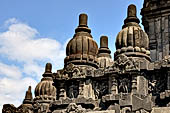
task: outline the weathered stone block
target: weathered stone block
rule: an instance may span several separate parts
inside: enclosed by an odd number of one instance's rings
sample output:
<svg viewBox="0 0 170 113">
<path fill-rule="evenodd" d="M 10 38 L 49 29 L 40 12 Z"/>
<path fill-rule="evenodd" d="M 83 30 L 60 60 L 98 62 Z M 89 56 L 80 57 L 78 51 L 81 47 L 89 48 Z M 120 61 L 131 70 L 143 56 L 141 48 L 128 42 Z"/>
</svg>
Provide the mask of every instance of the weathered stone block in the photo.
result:
<svg viewBox="0 0 170 113">
<path fill-rule="evenodd" d="M 137 79 L 137 90 L 138 94 L 145 95 L 145 97 L 148 93 L 148 83 L 147 79 L 143 76 L 138 76 Z"/>
<path fill-rule="evenodd" d="M 153 21 L 149 23 L 149 32 L 150 34 L 154 34 L 155 31 L 154 30 L 155 24 L 154 26 L 154 21 Z"/>
<path fill-rule="evenodd" d="M 155 33 L 160 33 L 161 31 L 161 25 L 160 27 L 161 23 L 160 18 L 156 18 L 158 19 L 155 19 L 155 24 L 154 28 L 151 29 L 154 29 L 155 27 Z M 152 27 L 154 26 L 149 26 Z"/>
<path fill-rule="evenodd" d="M 108 110 L 104 111 L 92 111 L 86 113 L 116 113 L 115 110 Z"/>
<path fill-rule="evenodd" d="M 153 108 L 151 113 L 170 113 L 170 107 L 156 107 L 154 108 Z"/>
</svg>

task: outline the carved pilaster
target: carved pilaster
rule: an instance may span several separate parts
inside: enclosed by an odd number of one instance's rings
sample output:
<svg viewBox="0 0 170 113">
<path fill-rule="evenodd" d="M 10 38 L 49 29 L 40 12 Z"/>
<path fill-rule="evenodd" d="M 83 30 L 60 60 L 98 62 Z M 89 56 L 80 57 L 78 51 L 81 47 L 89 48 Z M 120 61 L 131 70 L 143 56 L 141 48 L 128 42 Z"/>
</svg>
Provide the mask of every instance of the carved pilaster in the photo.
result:
<svg viewBox="0 0 170 113">
<path fill-rule="evenodd" d="M 81 98 L 79 97 L 90 98 L 95 99 L 94 89 L 92 87 L 92 81 L 89 79 L 85 81 L 80 81 L 79 86 L 79 93 L 78 97 Z"/>
<path fill-rule="evenodd" d="M 117 94 L 118 94 L 118 83 L 115 77 L 110 77 L 109 80 L 110 78 L 109 83 L 110 81 L 109 86 L 110 87 L 109 89 L 110 91 L 109 90 L 110 94 L 114 94 L 112 95 Z"/>
<path fill-rule="evenodd" d="M 170 90 L 170 71 L 168 71 L 167 74 L 167 90 Z"/>
<path fill-rule="evenodd" d="M 137 75 L 133 75 L 132 78 L 132 93 L 135 94 L 137 93 Z"/>
<path fill-rule="evenodd" d="M 65 85 L 64 83 L 60 83 L 59 95 L 59 99 L 66 99 L 67 97 L 65 88 L 64 84 Z"/>
<path fill-rule="evenodd" d="M 84 86 L 84 81 L 80 81 L 79 84 L 79 93 L 78 98 L 84 97 L 83 96 L 83 92 L 84 88 L 83 90 Z"/>
<path fill-rule="evenodd" d="M 136 79 L 137 77 L 136 81 L 137 79 L 137 94 L 138 94 L 142 95 L 147 96 L 148 92 L 148 81 L 146 77 L 145 73 L 138 73 Z"/>
</svg>

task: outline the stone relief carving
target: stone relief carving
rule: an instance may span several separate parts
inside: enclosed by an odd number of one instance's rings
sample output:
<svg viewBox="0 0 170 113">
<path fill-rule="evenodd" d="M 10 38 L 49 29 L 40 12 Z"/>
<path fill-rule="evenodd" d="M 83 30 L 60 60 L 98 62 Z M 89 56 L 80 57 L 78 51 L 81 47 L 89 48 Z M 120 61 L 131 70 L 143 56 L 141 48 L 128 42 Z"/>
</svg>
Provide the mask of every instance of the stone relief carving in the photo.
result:
<svg viewBox="0 0 170 113">
<path fill-rule="evenodd" d="M 95 98 L 98 99 L 99 98 L 100 90 L 98 83 L 97 82 L 94 86 L 94 90 Z"/>
<path fill-rule="evenodd" d="M 166 82 L 166 78 L 161 78 L 157 81 L 159 82 L 156 82 L 155 88 L 154 91 L 155 93 L 159 93 L 165 90 L 166 88 L 165 84 Z"/>
<path fill-rule="evenodd" d="M 97 78 L 97 76 L 103 76 L 104 74 L 104 69 L 99 69 L 95 71 L 94 70 L 94 74 Z"/>
<path fill-rule="evenodd" d="M 118 88 L 119 92 L 120 93 L 129 93 L 131 89 L 131 81 L 127 78 L 120 78 L 119 81 L 119 90 Z"/>
<path fill-rule="evenodd" d="M 68 94 L 70 98 L 76 98 L 78 95 L 78 86 L 74 85 L 73 83 L 73 81 L 69 87 L 69 93 Z"/>
<path fill-rule="evenodd" d="M 149 81 L 148 88 L 149 93 L 153 93 L 156 88 L 156 85 L 157 81 L 155 80 L 151 80 L 153 81 Z"/>
<path fill-rule="evenodd" d="M 130 57 L 125 56 L 127 55 L 121 54 L 114 63 L 112 67 L 113 67 L 114 70 L 121 74 L 125 73 L 126 71 L 139 70 L 139 61 L 136 61 L 134 58 Z"/>
<path fill-rule="evenodd" d="M 41 105 L 37 102 L 36 101 L 33 105 L 35 113 L 40 113 L 41 111 Z"/>
<path fill-rule="evenodd" d="M 107 94 L 108 90 L 107 92 L 108 86 L 107 82 L 104 81 L 101 83 L 97 81 L 95 81 L 93 85 L 94 86 L 94 90 L 95 98 L 97 99 L 103 97 L 101 96 Z"/>
<path fill-rule="evenodd" d="M 69 79 L 76 78 L 85 78 L 85 71 L 84 73 L 83 69 L 79 68 L 81 67 L 75 66 L 74 64 L 70 64 L 68 65 L 64 68 L 64 69 L 57 72 L 57 78 Z"/>
<path fill-rule="evenodd" d="M 36 113 L 47 113 L 49 110 L 49 108 L 47 104 L 45 104 L 45 105 L 38 102 L 35 102 L 33 105 L 33 111 Z"/>
<path fill-rule="evenodd" d="M 80 106 L 82 105 L 78 105 L 75 103 L 70 103 L 66 109 L 65 113 L 85 113 L 85 109 Z"/>
<path fill-rule="evenodd" d="M 33 107 L 21 105 L 22 106 L 18 107 L 17 112 L 20 113 L 33 113 Z"/>
<path fill-rule="evenodd" d="M 121 111 L 121 113 L 131 113 L 131 108 L 129 107 L 124 107 Z"/>
<path fill-rule="evenodd" d="M 86 70 L 86 76 L 93 76 L 94 74 L 94 69 L 89 67 L 87 67 L 83 70 Z"/>
<path fill-rule="evenodd" d="M 166 90 L 166 83 L 167 81 L 166 76 L 158 76 L 160 75 L 156 76 L 156 79 L 152 80 L 149 81 L 148 87 L 149 93 L 154 94 L 152 95 L 158 94 Z"/>
<path fill-rule="evenodd" d="M 13 105 L 11 104 L 7 104 L 3 106 L 2 113 L 15 113 L 17 108 Z"/>
<path fill-rule="evenodd" d="M 66 90 L 63 88 L 62 88 L 58 91 L 60 92 L 59 95 L 59 99 L 66 99 L 67 97 Z"/>
<path fill-rule="evenodd" d="M 2 109 L 2 113 L 33 113 L 33 107 L 32 106 L 28 106 L 23 104 L 17 108 L 13 105 L 11 104 L 7 104 L 6 106 L 5 104 L 3 111 Z"/>
<path fill-rule="evenodd" d="M 165 65 L 166 65 L 170 64 L 170 56 L 164 56 L 166 57 L 162 60 L 162 64 Z"/>
</svg>

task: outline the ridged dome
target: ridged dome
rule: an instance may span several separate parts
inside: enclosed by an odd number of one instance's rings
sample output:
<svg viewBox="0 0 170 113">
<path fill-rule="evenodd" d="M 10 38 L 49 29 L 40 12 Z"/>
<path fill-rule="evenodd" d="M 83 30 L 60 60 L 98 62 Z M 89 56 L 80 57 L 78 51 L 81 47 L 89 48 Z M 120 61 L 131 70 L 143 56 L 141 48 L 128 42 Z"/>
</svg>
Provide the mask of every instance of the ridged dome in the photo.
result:
<svg viewBox="0 0 170 113">
<path fill-rule="evenodd" d="M 140 26 L 133 26 L 135 25 L 131 26 L 125 28 L 120 31 L 116 39 L 116 49 L 121 49 L 123 47 L 130 47 L 128 46 L 134 47 L 138 47 L 148 49 L 148 37 L 146 33 L 142 30 Z"/>
<path fill-rule="evenodd" d="M 52 65 L 49 63 L 47 63 L 46 66 L 45 73 L 43 75 L 43 79 L 42 77 L 40 84 L 39 82 L 35 89 L 35 99 L 33 100 L 52 100 L 56 99 L 56 89 L 53 84 L 52 74 L 51 69 L 52 69 Z"/>
<path fill-rule="evenodd" d="M 148 51 L 149 44 L 149 40 L 148 36 L 142 29 L 139 24 L 139 20 L 136 16 L 136 6 L 134 5 L 130 5 L 128 8 L 128 17 L 125 19 L 124 24 L 122 29 L 118 34 L 116 40 L 116 49 L 117 49 L 115 53 L 115 59 L 116 57 L 116 56 L 122 53 L 124 53 L 128 56 L 143 56 L 150 60 L 149 54 L 150 56 L 150 51 Z"/>
<path fill-rule="evenodd" d="M 76 65 L 89 65 L 94 67 L 98 67 L 97 62 L 97 57 L 98 47 L 97 43 L 93 40 L 91 33 L 91 30 L 88 28 L 87 23 L 87 18 L 88 18 L 86 14 L 80 14 L 79 19 L 79 25 L 77 29 L 75 30 L 75 34 L 72 39 L 71 39 L 67 45 L 66 50 L 66 55 L 67 55 L 65 59 L 65 65 L 69 65 L 67 64 L 72 63 Z"/>
<path fill-rule="evenodd" d="M 56 95 L 56 89 L 53 85 L 53 81 L 52 78 L 48 77 L 50 78 L 43 78 L 40 83 L 39 82 L 35 89 L 35 94 L 36 98 L 38 95 L 41 99 L 41 96 L 46 98 L 43 99 L 48 98 L 50 100 L 55 99 Z"/>
</svg>

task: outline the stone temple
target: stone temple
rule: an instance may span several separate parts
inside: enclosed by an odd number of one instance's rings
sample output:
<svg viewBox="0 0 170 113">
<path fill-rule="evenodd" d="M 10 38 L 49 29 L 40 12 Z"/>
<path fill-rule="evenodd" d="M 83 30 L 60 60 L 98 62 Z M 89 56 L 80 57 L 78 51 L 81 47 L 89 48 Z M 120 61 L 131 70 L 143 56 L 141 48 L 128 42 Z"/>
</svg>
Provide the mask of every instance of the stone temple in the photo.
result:
<svg viewBox="0 0 170 113">
<path fill-rule="evenodd" d="M 136 5 L 129 5 L 127 13 L 127 17 L 124 21 L 122 29 L 118 34 L 116 38 L 116 50 L 114 53 L 114 59 L 111 58 L 111 52 L 108 46 L 108 36 L 101 36 L 100 41 L 100 48 L 91 35 L 91 30 L 88 26 L 87 21 L 89 17 L 85 14 L 80 14 L 79 19 L 79 24 L 72 39 L 68 43 L 66 49 L 66 56 L 64 62 L 64 68 L 56 71 L 56 73 L 52 73 L 52 64 L 47 63 L 45 67 L 45 71 L 41 80 L 37 85 L 35 89 L 35 98 L 33 98 L 31 91 L 31 87 L 29 87 L 22 104 L 18 108 L 11 104 L 7 104 L 3 105 L 2 113 L 170 113 L 170 0 L 145 0 L 141 11 L 142 19 L 142 23 L 144 26 L 145 32 L 139 24 L 140 22 L 136 15 Z"/>
</svg>

